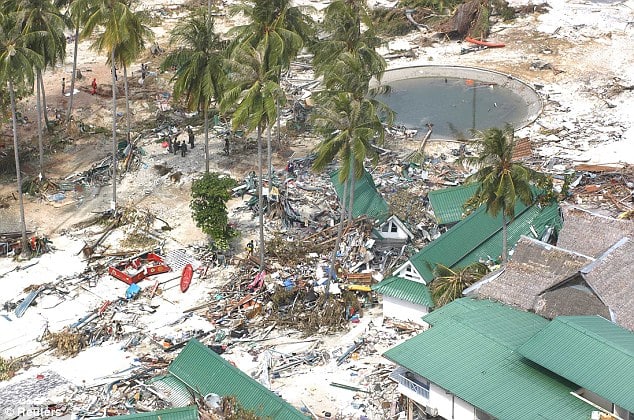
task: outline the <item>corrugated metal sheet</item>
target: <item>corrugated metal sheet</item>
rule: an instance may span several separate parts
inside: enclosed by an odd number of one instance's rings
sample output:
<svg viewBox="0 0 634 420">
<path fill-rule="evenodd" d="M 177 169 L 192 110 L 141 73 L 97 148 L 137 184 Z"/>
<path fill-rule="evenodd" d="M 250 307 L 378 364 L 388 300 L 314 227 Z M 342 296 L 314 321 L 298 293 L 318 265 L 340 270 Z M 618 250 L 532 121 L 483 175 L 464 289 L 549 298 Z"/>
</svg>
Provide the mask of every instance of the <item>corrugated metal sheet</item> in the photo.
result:
<svg viewBox="0 0 634 420">
<path fill-rule="evenodd" d="M 438 322 L 442 322 L 442 320 L 450 319 L 450 317 L 468 312 L 480 306 L 482 302 L 471 298 L 461 298 L 454 301 L 450 304 L 445 305 L 423 316 L 422 319 L 427 323 L 433 326 Z"/>
<path fill-rule="evenodd" d="M 527 358 L 557 374 L 595 393 L 629 411 L 634 413 L 634 333 L 598 316 L 563 316 L 555 319 L 545 328 L 520 347 L 518 351 Z"/>
<path fill-rule="evenodd" d="M 431 308 L 434 306 L 431 294 L 428 288 L 425 284 L 418 282 L 395 276 L 383 280 L 377 284 L 372 286 L 373 290 L 383 295 L 392 297 L 414 303 L 414 304 L 421 305 Z"/>
<path fill-rule="evenodd" d="M 433 280 L 433 270 L 436 264 L 440 263 L 450 268 L 462 267 L 489 257 L 497 260 L 502 250 L 502 215 L 498 214 L 495 218 L 487 213 L 485 207 L 481 207 L 424 248 L 417 254 L 409 259 L 419 273 L 428 283 Z M 533 237 L 532 229 L 540 236 L 547 226 L 561 226 L 561 219 L 557 203 L 544 208 L 536 205 L 527 207 L 518 201 L 515 212 L 516 217 L 508 226 L 508 246 L 511 250 L 522 235 Z"/>
<path fill-rule="evenodd" d="M 168 409 L 151 412 L 138 413 L 122 416 L 117 416 L 116 419 L 119 420 L 123 419 L 128 420 L 134 419 L 135 420 L 199 420 L 197 405 L 185 407 Z"/>
<path fill-rule="evenodd" d="M 448 224 L 457 222 L 463 219 L 463 206 L 475 193 L 480 183 L 472 183 L 428 192 L 428 198 L 435 215 L 436 219 L 439 224 Z"/>
<path fill-rule="evenodd" d="M 277 420 L 307 420 L 305 416 L 291 405 L 237 368 L 232 365 L 210 349 L 196 340 L 191 340 L 187 345 L 170 365 L 168 371 L 202 396 L 212 393 L 222 396 L 235 396 L 242 406 L 249 410 L 253 410 L 258 416 L 271 418 Z"/>
<path fill-rule="evenodd" d="M 384 356 L 401 366 L 426 378 L 478 408 L 501 420 L 523 420 L 546 419 L 586 420 L 590 418 L 593 407 L 569 394 L 577 388 L 557 376 L 535 366 L 516 352 L 516 348 L 544 327 L 548 321 L 532 313 L 519 311 L 495 302 L 472 300 L 468 303 L 473 309 L 465 311 L 460 299 L 445 306 L 459 305 L 458 315 L 450 315 L 437 319 L 430 329 L 386 352 Z"/>
<path fill-rule="evenodd" d="M 365 215 L 380 222 L 385 221 L 389 216 L 389 207 L 387 203 L 378 191 L 371 175 L 365 169 L 362 177 L 355 181 L 355 190 L 353 210 L 353 215 L 355 218 Z M 341 200 L 343 193 L 343 185 L 339 181 L 339 171 L 336 171 L 331 174 L 331 180 L 334 186 L 338 196 Z"/>
</svg>

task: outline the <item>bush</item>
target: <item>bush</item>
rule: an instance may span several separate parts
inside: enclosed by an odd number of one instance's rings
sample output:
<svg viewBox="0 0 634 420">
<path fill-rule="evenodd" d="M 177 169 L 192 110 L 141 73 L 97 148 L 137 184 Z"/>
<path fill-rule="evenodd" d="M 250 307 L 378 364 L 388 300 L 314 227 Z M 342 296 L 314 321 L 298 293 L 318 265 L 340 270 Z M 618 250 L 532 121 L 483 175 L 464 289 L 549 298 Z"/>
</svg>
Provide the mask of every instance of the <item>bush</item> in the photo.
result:
<svg viewBox="0 0 634 420">
<path fill-rule="evenodd" d="M 196 224 L 202 231 L 211 237 L 219 249 L 227 249 L 229 239 L 237 234 L 228 224 L 228 215 L 226 204 L 231 197 L 231 188 L 235 187 L 237 183 L 234 179 L 219 173 L 212 172 L 210 173 L 205 173 L 202 178 L 195 180 L 192 184 L 190 208 L 193 210 L 193 217 Z"/>
</svg>

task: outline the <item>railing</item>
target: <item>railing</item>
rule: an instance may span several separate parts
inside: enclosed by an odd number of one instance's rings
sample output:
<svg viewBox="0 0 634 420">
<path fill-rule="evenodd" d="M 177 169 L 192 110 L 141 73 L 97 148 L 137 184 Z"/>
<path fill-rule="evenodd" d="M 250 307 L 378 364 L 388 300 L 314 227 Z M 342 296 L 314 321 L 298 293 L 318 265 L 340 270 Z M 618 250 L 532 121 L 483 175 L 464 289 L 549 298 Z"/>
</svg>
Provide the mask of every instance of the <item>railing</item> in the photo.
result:
<svg viewBox="0 0 634 420">
<path fill-rule="evenodd" d="M 428 387 L 412 379 L 406 377 L 405 374 L 408 371 L 401 369 L 396 370 L 391 373 L 389 377 L 401 385 L 409 389 L 419 395 L 425 399 L 429 399 L 429 391 Z"/>
</svg>

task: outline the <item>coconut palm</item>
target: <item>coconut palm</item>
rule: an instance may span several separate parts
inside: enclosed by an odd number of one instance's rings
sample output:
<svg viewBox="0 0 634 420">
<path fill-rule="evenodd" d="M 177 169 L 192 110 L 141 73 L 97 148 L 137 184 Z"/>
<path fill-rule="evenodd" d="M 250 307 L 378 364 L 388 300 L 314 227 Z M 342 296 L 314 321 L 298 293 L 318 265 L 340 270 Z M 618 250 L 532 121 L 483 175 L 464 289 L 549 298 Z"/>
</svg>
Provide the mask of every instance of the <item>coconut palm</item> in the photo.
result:
<svg viewBox="0 0 634 420">
<path fill-rule="evenodd" d="M 220 104 L 221 110 L 226 111 L 233 109 L 232 125 L 234 130 L 244 125 L 249 132 L 256 130 L 257 134 L 258 156 L 258 195 L 260 272 L 265 268 L 263 209 L 263 198 L 262 189 L 263 181 L 262 158 L 262 131 L 274 122 L 276 117 L 276 104 L 284 101 L 284 93 L 277 82 L 278 66 L 267 67 L 265 63 L 265 49 L 260 45 L 257 49 L 244 43 L 235 49 L 229 62 L 229 74 L 228 87 Z"/>
<path fill-rule="evenodd" d="M 171 34 L 171 42 L 178 46 L 177 50 L 169 54 L 161 65 L 162 69 L 175 68 L 173 94 L 175 99 L 179 99 L 184 96 L 189 110 L 198 110 L 202 109 L 204 117 L 205 147 L 205 172 L 209 173 L 209 108 L 213 100 L 217 100 L 222 96 L 224 80 L 223 64 L 226 45 L 215 32 L 214 21 L 210 13 L 203 8 L 190 15 L 187 19 L 176 25 Z"/>
<path fill-rule="evenodd" d="M 84 38 L 91 35 L 98 26 L 103 27 L 103 34 L 93 42 L 92 48 L 100 53 L 106 53 L 107 61 L 111 64 L 112 82 L 112 153 L 113 187 L 112 210 L 116 212 L 117 202 L 117 143 L 116 132 L 117 126 L 116 95 L 117 91 L 116 80 L 115 55 L 116 49 L 133 39 L 133 35 L 129 32 L 132 28 L 126 25 L 131 19 L 132 12 L 126 3 L 116 0 L 100 0 L 84 12 L 84 26 L 80 33 L 80 37 Z"/>
<path fill-rule="evenodd" d="M 145 48 L 146 42 L 151 40 L 155 36 L 147 24 L 148 18 L 144 12 L 136 11 L 132 11 L 132 13 L 124 15 L 128 20 L 121 23 L 121 25 L 126 27 L 130 37 L 124 42 L 116 46 L 115 51 L 115 59 L 116 63 L 123 68 L 126 115 L 126 137 L 128 142 L 130 142 L 131 123 L 130 113 L 129 92 L 127 69 L 141 54 Z M 99 35 L 104 37 L 105 34 Z"/>
<path fill-rule="evenodd" d="M 42 111 L 43 107 L 42 102 L 45 97 L 42 71 L 47 67 L 53 67 L 59 62 L 63 62 L 66 54 L 66 38 L 64 33 L 65 21 L 57 6 L 50 0 L 14 0 L 9 3 L 9 7 L 21 14 L 22 21 L 21 26 L 23 32 L 30 33 L 37 32 L 42 35 L 30 37 L 30 49 L 38 53 L 44 59 L 44 68 L 36 68 L 36 89 L 38 120 L 39 172 L 40 181 L 44 178 L 42 128 L 41 124 L 43 116 Z M 48 124 L 46 117 L 44 122 Z"/>
<path fill-rule="evenodd" d="M 7 86 L 10 99 L 13 133 L 14 151 L 20 214 L 22 250 L 26 256 L 30 253 L 28 246 L 22 189 L 22 182 L 19 158 L 19 147 L 17 133 L 17 123 L 15 93 L 17 87 L 26 91 L 32 88 L 35 77 L 34 69 L 41 69 L 44 65 L 44 60 L 39 54 L 28 47 L 34 37 L 44 35 L 40 33 L 30 33 L 22 31 L 20 23 L 22 18 L 21 14 L 11 13 L 7 14 L 0 14 L 0 80 L 1 86 Z"/>
<path fill-rule="evenodd" d="M 361 102 L 377 93 L 370 90 L 370 83 L 373 78 L 380 80 L 387 66 L 385 60 L 375 50 L 382 42 L 375 34 L 372 21 L 365 1 L 353 0 L 338 0 L 329 4 L 324 13 L 324 22 L 321 28 L 325 36 L 323 40 L 313 45 L 314 56 L 313 63 L 316 75 L 323 78 L 322 82 L 326 92 L 350 92 L 355 101 Z M 348 209 L 348 220 L 352 221 L 352 211 L 354 200 L 354 184 L 360 171 L 354 170 L 355 175 L 349 179 L 351 183 L 349 189 L 350 193 Z M 375 103 L 375 110 L 381 110 L 388 119 L 393 119 L 393 113 L 386 106 Z M 384 133 L 383 128 L 376 126 L 379 139 L 383 139 Z"/>
<path fill-rule="evenodd" d="M 233 40 L 231 50 L 240 45 L 247 44 L 262 51 L 265 69 L 277 68 L 277 79 L 279 84 L 282 71 L 287 70 L 290 66 L 291 61 L 295 58 L 304 45 L 313 41 L 314 37 L 314 31 L 313 22 L 308 13 L 313 8 L 296 6 L 292 6 L 290 0 L 255 0 L 241 2 L 230 9 L 230 14 L 234 15 L 241 14 L 247 19 L 248 23 L 231 29 L 228 34 Z M 272 177 L 271 154 L 271 126 L 270 123 L 267 127 L 267 162 L 269 177 Z M 276 107 L 276 114 L 279 114 L 279 102 Z"/>
<path fill-rule="evenodd" d="M 431 293 L 436 308 L 440 307 L 460 297 L 463 291 L 488 273 L 488 269 L 486 265 L 478 262 L 469 265 L 463 268 L 458 268 L 452 269 L 441 264 L 437 264 L 433 271 L 434 273 L 434 279 L 431 284 Z"/>
<path fill-rule="evenodd" d="M 518 199 L 526 205 L 532 204 L 534 198 L 531 185 L 544 179 L 543 175 L 525 166 L 521 162 L 513 161 L 513 152 L 515 144 L 513 127 L 507 123 L 502 130 L 496 127 L 477 132 L 476 139 L 479 149 L 479 155 L 462 159 L 467 164 L 473 166 L 478 170 L 467 178 L 466 182 L 478 182 L 479 186 L 474 195 L 467 203 L 470 208 L 485 204 L 488 213 L 494 217 L 502 212 L 502 230 L 503 234 L 502 255 L 502 264 L 507 263 L 507 245 L 508 241 L 507 226 L 508 222 L 514 219 L 516 203 Z"/>
<path fill-rule="evenodd" d="M 380 38 L 376 36 L 373 23 L 366 2 L 362 0 L 337 0 L 330 3 L 324 11 L 324 17 L 321 31 L 326 35 L 320 42 L 314 44 L 312 48 L 314 55 L 313 62 L 316 76 L 324 77 L 324 84 L 333 90 L 338 86 L 337 78 L 330 80 L 333 75 L 332 67 L 337 64 L 342 54 L 351 54 L 359 61 L 363 70 L 364 79 L 368 84 L 372 77 L 379 78 L 388 66 L 382 56 L 375 51 L 382 43 Z M 352 86 L 346 85 L 339 85 L 343 90 L 358 89 L 359 94 L 367 93 L 368 86 L 363 87 L 356 84 Z"/>
<path fill-rule="evenodd" d="M 74 31 L 74 37 L 73 46 L 74 50 L 73 57 L 73 64 L 70 87 L 71 92 L 74 92 L 77 71 L 78 49 L 80 38 L 80 29 L 85 18 L 93 13 L 93 9 L 97 6 L 97 2 L 93 0 L 57 0 L 57 5 L 60 7 L 67 6 L 66 13 L 67 22 Z M 72 115 L 74 95 L 70 95 L 69 104 L 66 116 L 66 121 L 70 121 Z"/>
<path fill-rule="evenodd" d="M 350 191 L 351 200 L 348 205 L 349 214 L 352 215 L 354 180 L 363 176 L 364 162 L 367 157 L 376 157 L 376 152 L 372 145 L 372 141 L 382 141 L 384 134 L 384 129 L 379 115 L 387 115 L 389 120 L 393 118 L 393 113 L 381 103 L 371 98 L 356 98 L 354 94 L 349 92 L 332 92 L 326 91 L 317 95 L 316 100 L 317 106 L 312 118 L 315 131 L 324 138 L 317 148 L 317 157 L 313 164 L 313 169 L 320 172 L 336 158 L 340 161 L 339 181 L 344 185 L 344 193 L 342 199 L 341 219 L 331 260 L 331 275 L 328 280 L 334 275 L 337 251 L 341 240 L 346 204 L 346 191 Z"/>
</svg>

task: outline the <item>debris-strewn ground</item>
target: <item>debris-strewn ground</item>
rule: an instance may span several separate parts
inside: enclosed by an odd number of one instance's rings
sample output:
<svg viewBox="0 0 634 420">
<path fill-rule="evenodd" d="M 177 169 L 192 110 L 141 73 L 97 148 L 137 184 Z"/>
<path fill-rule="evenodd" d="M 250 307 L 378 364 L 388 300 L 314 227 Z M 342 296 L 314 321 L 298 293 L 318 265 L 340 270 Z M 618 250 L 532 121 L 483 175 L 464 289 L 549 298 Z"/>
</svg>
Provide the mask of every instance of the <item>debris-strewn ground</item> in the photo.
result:
<svg viewBox="0 0 634 420">
<path fill-rule="evenodd" d="M 112 195 L 110 125 L 110 103 L 106 94 L 110 72 L 102 59 L 80 44 L 80 67 L 85 78 L 78 83 L 76 123 L 66 136 L 60 131 L 48 138 L 46 167 L 48 184 L 36 186 L 37 162 L 33 122 L 20 125 L 21 144 L 29 158 L 22 167 L 32 188 L 24 200 L 27 223 L 38 257 L 27 261 L 4 256 L 17 238 L 19 214 L 10 167 L 11 155 L 0 157 L 0 381 L 0 409 L 40 405 L 58 413 L 91 416 L 164 408 L 169 404 L 146 380 L 163 373 L 184 342 L 194 336 L 302 410 L 346 418 L 385 419 L 396 412 L 395 385 L 387 378 L 392 368 L 380 354 L 418 331 L 416 326 L 384 319 L 375 295 L 346 289 L 348 272 L 371 271 L 363 281 L 376 282 L 388 274 L 411 254 L 441 234 L 427 208 L 425 196 L 431 190 L 461 183 L 468 174 L 454 160 L 471 149 L 458 143 L 435 141 L 432 134 L 424 149 L 426 160 L 412 165 L 406 162 L 419 148 L 421 140 L 397 128 L 382 147 L 378 165 L 370 170 L 395 214 L 408 223 L 416 239 L 406 246 L 382 247 L 370 240 L 367 219 L 345 227 L 337 273 L 342 293 L 328 306 L 323 306 L 325 281 L 337 229 L 334 223 L 339 208 L 328 176 L 309 172 L 310 154 L 317 139 L 302 131 L 309 92 L 315 85 L 310 68 L 298 62 L 286 81 L 295 98 L 284 112 L 286 125 L 274 157 L 278 194 L 266 215 L 267 256 L 266 276 L 258 277 L 257 252 L 249 256 L 243 246 L 257 235 L 257 218 L 253 200 L 256 183 L 249 173 L 256 170 L 254 141 L 231 136 L 228 156 L 224 151 L 227 122 L 216 121 L 210 137 L 211 169 L 229 174 L 241 184 L 229 205 L 231 222 L 242 233 L 229 252 L 214 250 L 192 220 L 189 206 L 190 184 L 204 169 L 202 119 L 171 107 L 168 73 L 157 72 L 161 57 L 148 53 L 142 61 L 149 64 L 150 76 L 140 85 L 138 66 L 132 68 L 133 148 L 121 150 L 123 174 L 116 187 L 120 212 L 114 219 L 108 212 Z M 556 0 L 546 8 L 511 2 L 525 12 L 515 21 L 504 22 L 494 17 L 491 38 L 507 46 L 462 53 L 465 45 L 420 30 L 390 41 L 383 51 L 391 68 L 429 64 L 476 66 L 511 74 L 534 86 L 545 104 L 538 121 L 518 131 L 529 165 L 553 175 L 567 200 L 611 216 L 632 217 L 634 180 L 634 115 L 630 111 L 634 87 L 632 1 L 576 3 Z M 161 256 L 172 271 L 145 278 L 136 292 L 106 272 L 115 265 L 130 273 L 162 264 L 148 259 L 149 252 Z M 166 34 L 185 10 L 180 2 L 143 2 L 162 19 L 155 29 L 160 44 L 167 48 Z M 51 117 L 68 102 L 58 91 L 60 78 L 71 74 L 71 56 L 65 66 L 45 75 Z M 169 152 L 162 142 L 189 125 L 193 126 L 197 145 L 184 157 Z M 180 273 L 187 263 L 194 267 L 193 283 L 184 294 L 179 288 Z M 99 79 L 98 95 L 90 95 L 88 87 L 93 77 Z M 34 121 L 34 102 L 27 101 L 25 112 Z M 289 160 L 295 164 L 292 173 L 284 170 Z M 219 15 L 220 28 L 231 24 Z"/>
</svg>

